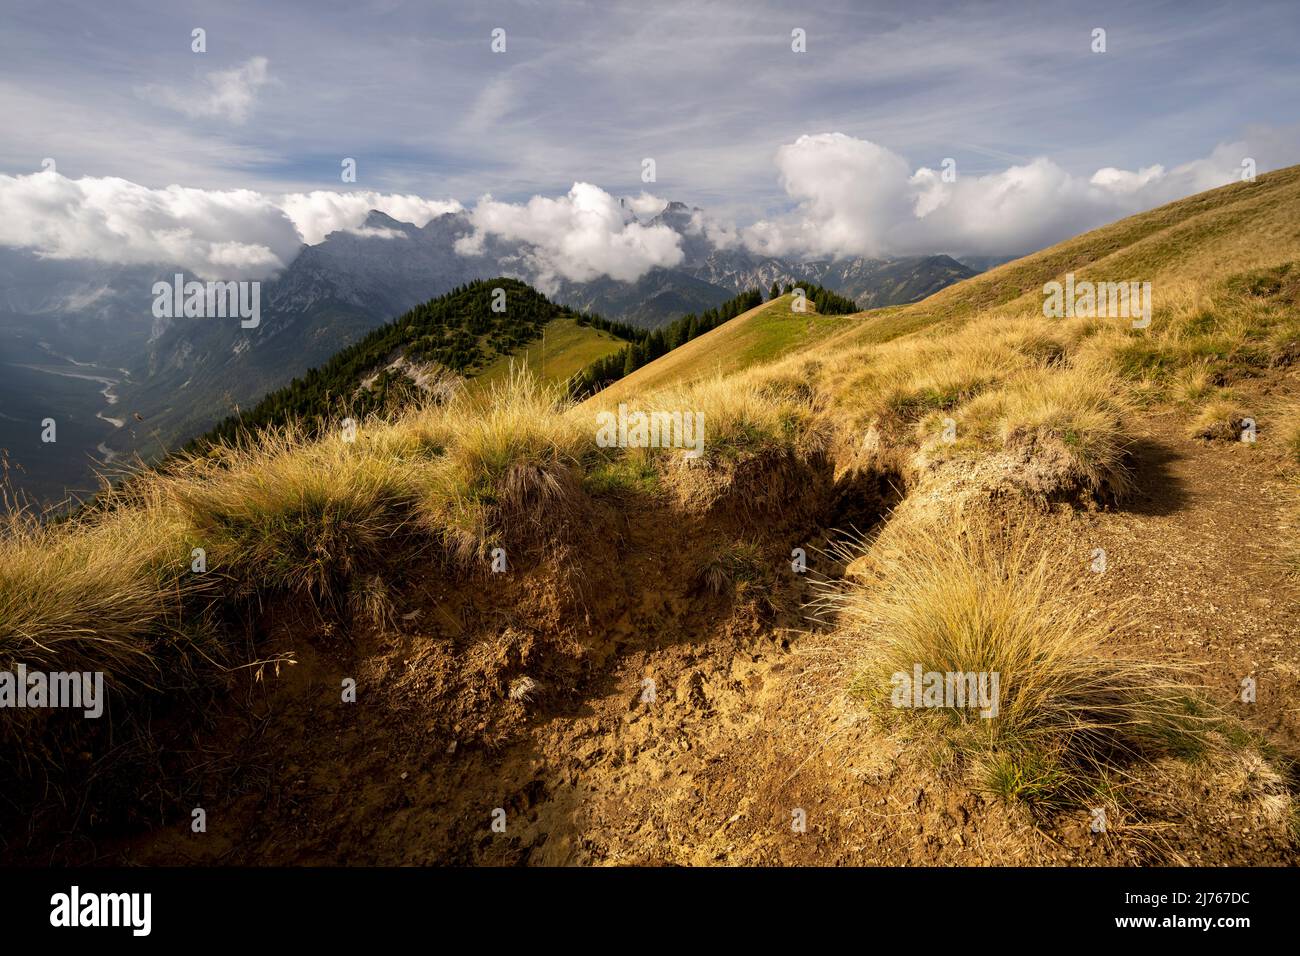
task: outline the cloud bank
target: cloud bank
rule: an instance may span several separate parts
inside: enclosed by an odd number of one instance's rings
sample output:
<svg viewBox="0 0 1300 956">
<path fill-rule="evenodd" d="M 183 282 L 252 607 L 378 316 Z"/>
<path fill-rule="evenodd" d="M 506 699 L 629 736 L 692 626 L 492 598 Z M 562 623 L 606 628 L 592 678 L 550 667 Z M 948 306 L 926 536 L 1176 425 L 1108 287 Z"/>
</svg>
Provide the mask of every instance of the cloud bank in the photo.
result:
<svg viewBox="0 0 1300 956">
<path fill-rule="evenodd" d="M 317 243 L 334 230 L 359 230 L 371 209 L 378 209 L 397 219 L 423 225 L 436 215 L 461 209 L 459 203 L 364 191 L 345 193 L 318 191 L 275 196 L 250 190 L 215 191 L 176 186 L 154 189 L 116 178 L 84 177 L 72 180 L 51 170 L 32 174 L 0 177 L 0 245 L 33 249 L 39 256 L 56 259 L 87 259 L 120 264 L 158 264 L 179 266 L 203 278 L 259 278 L 275 272 L 291 262 L 303 242 Z"/>
<path fill-rule="evenodd" d="M 159 190 L 114 177 L 70 179 L 49 170 L 28 175 L 0 176 L 0 245 L 29 248 L 46 258 L 179 266 L 203 278 L 251 278 L 269 276 L 289 263 L 303 243 L 316 244 L 338 229 L 398 240 L 403 233 L 363 227 L 370 209 L 421 227 L 438 215 L 463 212 L 473 231 L 456 245 L 463 256 L 482 252 L 490 238 L 520 244 L 523 269 L 540 288 L 553 293 L 561 281 L 585 282 L 602 277 L 633 282 L 655 267 L 674 267 L 684 259 L 681 238 L 670 226 L 646 224 L 667 202 L 646 192 L 621 201 L 595 185 L 577 181 L 565 196 L 510 203 L 485 195 L 467 211 L 456 201 L 365 191 L 273 194 L 247 190 L 207 190 L 173 185 Z M 1107 166 L 1080 177 L 1045 156 L 981 176 L 924 167 L 913 170 L 902 156 L 879 144 L 838 133 L 807 134 L 775 151 L 776 172 L 792 206 L 786 213 L 737 228 L 695 211 L 684 231 L 706 237 L 716 249 L 746 248 L 756 253 L 797 258 L 876 257 L 930 253 L 1016 255 L 1033 251 L 1113 220 L 1242 178 L 1244 160 L 1259 155 L 1291 160 L 1299 153 L 1297 130 L 1261 130 L 1242 141 L 1220 144 L 1206 157 L 1168 169 L 1156 164 L 1131 171 Z"/>
<path fill-rule="evenodd" d="M 545 291 L 553 291 L 559 279 L 583 282 L 604 276 L 623 281 L 635 281 L 652 268 L 676 266 L 683 259 L 679 235 L 666 225 L 646 226 L 635 220 L 614 196 L 592 184 L 576 182 L 567 195 L 555 199 L 536 196 L 521 204 L 498 202 L 487 194 L 467 214 L 475 232 L 457 242 L 457 251 L 466 255 L 481 253 L 488 236 L 528 244 L 526 258 L 539 286 Z M 642 209 L 650 208 L 638 199 Z"/>
<path fill-rule="evenodd" d="M 288 194 L 278 198 L 277 204 L 293 222 L 304 242 L 311 244 L 320 243 L 331 231 L 344 230 L 374 235 L 378 230 L 361 230 L 361 225 L 371 210 L 380 210 L 395 219 L 422 227 L 432 219 L 447 213 L 461 211 L 462 205 L 454 200 L 431 200 L 409 194 L 383 194 L 373 191 L 358 191 L 343 193 L 319 190 L 308 193 Z"/>
<path fill-rule="evenodd" d="M 1197 192 L 1241 180 L 1244 160 L 1254 155 L 1246 141 L 1218 145 L 1210 156 L 1166 170 L 1158 164 L 1135 171 L 1106 167 L 1085 178 L 1071 174 L 1045 156 L 988 175 L 944 177 L 944 171 L 923 167 L 913 171 L 903 157 L 878 144 L 837 133 L 805 135 L 777 150 L 775 161 L 784 190 L 798 204 L 791 214 L 754 223 L 738 233 L 747 248 L 764 254 L 803 257 L 883 256 L 940 252 L 1003 255 L 1026 253 L 1111 221 Z"/>
</svg>

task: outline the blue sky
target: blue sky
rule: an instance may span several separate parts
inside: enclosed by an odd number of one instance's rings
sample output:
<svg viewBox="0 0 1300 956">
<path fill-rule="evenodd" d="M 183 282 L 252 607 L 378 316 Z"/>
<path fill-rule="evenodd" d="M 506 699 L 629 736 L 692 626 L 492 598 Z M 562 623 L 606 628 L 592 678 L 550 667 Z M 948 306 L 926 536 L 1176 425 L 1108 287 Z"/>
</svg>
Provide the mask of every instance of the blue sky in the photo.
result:
<svg viewBox="0 0 1300 956">
<path fill-rule="evenodd" d="M 357 188 L 473 203 L 486 192 L 505 202 L 564 195 L 576 181 L 591 182 L 617 196 L 649 191 L 702 206 L 731 224 L 787 214 L 808 192 L 784 180 L 775 156 L 802 136 L 834 133 L 877 144 L 918 170 L 952 156 L 965 176 L 993 175 L 1039 158 L 1084 181 L 1102 167 L 1169 169 L 1210 156 L 1217 145 L 1246 143 L 1261 170 L 1299 161 L 1300 5 L 1289 2 L 1205 3 L 923 3 L 638 3 L 168 2 L 5 2 L 0 40 L 0 173 L 23 176 L 51 156 L 64 177 L 120 177 L 142 186 L 278 192 L 343 190 L 338 163 L 347 156 L 358 160 Z M 657 182 L 648 187 L 639 179 L 644 156 L 656 159 Z M 191 29 L 206 29 L 207 53 L 191 52 Z M 807 32 L 807 54 L 791 52 L 791 29 Z M 491 52 L 491 30 L 506 30 L 506 53 Z M 1106 53 L 1090 49 L 1096 27 L 1106 30 Z"/>
<path fill-rule="evenodd" d="M 965 171 L 986 171 L 1044 154 L 1075 173 L 1190 161 L 1257 125 L 1294 124 L 1300 95 L 1300 8 L 1294 3 L 1193 4 L 963 4 L 957 13 L 935 4 L 587 3 L 95 3 L 6 4 L 0 40 L 0 103 L 6 116 L 0 170 L 26 172 L 53 155 L 66 175 L 116 175 L 144 184 L 271 189 L 332 188 L 341 156 L 358 158 L 360 186 L 469 200 L 486 191 L 507 199 L 564 191 L 577 179 L 619 191 L 638 190 L 641 157 L 657 159 L 658 191 L 710 206 L 769 207 L 783 198 L 770 161 L 774 149 L 804 133 L 836 131 L 881 143 L 921 166 L 952 156 Z M 202 74 L 234 67 L 265 56 L 269 75 L 245 120 L 185 115 L 141 93 L 149 87 L 169 87 L 182 97 L 202 87 Z M 1096 25 L 1107 29 L 1107 53 L 1092 54 L 1090 33 Z M 190 29 L 207 29 L 208 53 L 190 52 Z M 790 29 L 807 30 L 808 54 L 790 52 Z M 507 53 L 489 51 L 492 28 L 506 29 Z"/>
</svg>

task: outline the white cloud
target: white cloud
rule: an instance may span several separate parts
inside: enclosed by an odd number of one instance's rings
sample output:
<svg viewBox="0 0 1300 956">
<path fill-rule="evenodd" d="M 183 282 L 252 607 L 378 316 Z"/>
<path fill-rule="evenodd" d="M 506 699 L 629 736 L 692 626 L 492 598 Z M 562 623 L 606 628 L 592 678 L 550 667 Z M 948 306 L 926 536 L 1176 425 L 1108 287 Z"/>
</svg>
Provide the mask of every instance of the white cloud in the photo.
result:
<svg viewBox="0 0 1300 956">
<path fill-rule="evenodd" d="M 1134 193 L 1163 178 L 1165 174 L 1164 167 L 1158 164 L 1134 172 L 1108 167 L 1103 168 L 1094 173 L 1090 180 L 1091 184 L 1115 193 L 1124 194 Z"/>
<path fill-rule="evenodd" d="M 806 135 L 777 150 L 776 161 L 786 193 L 799 204 L 788 216 L 758 222 L 742 231 L 745 245 L 765 254 L 811 257 L 874 256 L 939 252 L 999 254 L 1018 254 L 1040 248 L 1111 221 L 1198 192 L 1237 181 L 1252 148 L 1245 141 L 1219 145 L 1210 156 L 1167 170 L 1157 164 L 1133 172 L 1106 166 L 1087 178 L 1073 175 L 1045 156 L 980 177 L 958 173 L 954 182 L 944 182 L 942 171 L 923 167 L 912 172 L 903 157 L 877 144 L 836 133 Z"/>
<path fill-rule="evenodd" d="M 204 278 L 264 277 L 288 265 L 302 243 L 315 244 L 339 230 L 380 238 L 397 238 L 401 232 L 364 225 L 371 210 L 379 210 L 399 221 L 422 226 L 438 215 L 462 210 L 460 203 L 405 194 L 318 191 L 277 195 L 247 190 L 216 191 L 176 186 L 154 189 L 117 178 L 68 178 L 51 171 L 17 176 L 0 175 L 0 245 L 29 248 L 48 258 L 178 266 Z M 632 220 L 609 192 L 578 182 L 566 196 L 553 199 L 535 197 L 525 204 L 502 203 L 485 196 L 469 215 L 475 231 L 459 249 L 471 253 L 490 235 L 525 244 L 523 264 L 539 283 L 553 288 L 559 278 L 584 281 L 607 275 L 628 282 L 657 265 L 672 266 L 682 261 L 679 236 L 666 226 L 647 227 Z"/>
<path fill-rule="evenodd" d="M 876 144 L 835 133 L 804 136 L 776 151 L 780 182 L 795 205 L 789 213 L 739 229 L 694 212 L 686 232 L 707 237 L 718 249 L 745 246 L 759 253 L 807 258 L 935 253 L 1012 255 L 1031 251 L 1115 219 L 1239 179 L 1244 158 L 1255 157 L 1260 172 L 1295 161 L 1300 129 L 1258 129 L 1241 141 L 1219 145 L 1206 157 L 1168 169 L 1156 164 L 1133 171 L 1106 166 L 1089 176 L 1071 174 L 1051 159 L 1039 158 L 984 175 L 958 174 L 955 182 L 944 182 L 941 171 L 925 167 L 912 171 L 902 157 Z M 290 263 L 302 243 L 316 244 L 338 229 L 386 239 L 400 235 L 382 224 L 365 225 L 372 208 L 421 227 L 439 214 L 463 211 L 459 202 L 371 191 L 275 193 L 244 189 L 152 188 L 114 177 L 68 178 L 50 170 L 17 176 L 0 175 L 0 246 L 29 248 L 48 258 L 176 266 L 204 278 L 264 278 Z M 466 215 L 474 231 L 457 246 L 464 255 L 481 250 L 489 236 L 519 244 L 519 270 L 552 292 L 560 279 L 582 282 L 605 276 L 632 282 L 654 267 L 673 267 L 682 261 L 681 237 L 666 225 L 648 226 L 632 218 L 659 212 L 665 201 L 645 192 L 622 203 L 595 185 L 579 182 L 564 196 L 507 204 L 485 196 Z"/>
<path fill-rule="evenodd" d="M 358 227 L 345 230 L 355 235 L 366 238 L 393 239 L 403 239 L 407 237 L 406 233 L 396 229 L 377 227 Z"/>
<path fill-rule="evenodd" d="M 449 212 L 458 212 L 463 208 L 458 201 L 428 200 L 415 195 L 383 194 L 372 191 L 348 192 L 344 193 L 319 190 L 308 193 L 287 194 L 278 200 L 278 204 L 294 223 L 303 240 L 309 244 L 319 243 L 331 232 L 338 230 L 359 231 L 370 210 L 379 210 L 397 220 L 423 226 L 436 217 Z"/>
<path fill-rule="evenodd" d="M 206 73 L 198 89 L 182 91 L 167 86 L 151 85 L 140 87 L 137 93 L 145 98 L 195 119 L 218 118 L 237 124 L 245 123 L 253 110 L 258 91 L 270 82 L 269 63 L 266 57 L 253 57 L 236 68 Z"/>
<path fill-rule="evenodd" d="M 468 133 L 480 134 L 496 126 L 519 100 L 510 77 L 506 73 L 494 77 L 486 83 L 470 108 L 461 124 L 461 128 Z"/>
<path fill-rule="evenodd" d="M 370 210 L 376 208 L 398 219 L 422 225 L 438 214 L 461 209 L 458 203 L 371 192 L 336 193 L 320 191 L 279 196 L 248 190 L 215 191 L 176 186 L 154 189 L 117 178 L 68 178 L 51 171 L 17 176 L 0 175 L 0 245 L 32 249 L 42 256 L 58 259 L 86 259 L 123 264 L 156 264 L 178 266 L 204 278 L 248 278 L 268 276 L 290 262 L 303 242 L 317 243 L 334 230 L 369 231 L 361 228 Z"/>
<path fill-rule="evenodd" d="M 801 136 L 795 143 L 780 146 L 775 159 L 783 189 L 800 204 L 796 215 L 782 222 L 758 222 L 746 231 L 747 245 L 766 254 L 787 254 L 796 250 L 810 256 L 853 254 L 871 256 L 883 255 L 889 248 L 889 231 L 907 212 L 906 186 L 910 171 L 905 159 L 876 144 L 836 133 Z"/>
<path fill-rule="evenodd" d="M 626 197 L 625 201 L 630 209 L 640 218 L 652 218 L 662 212 L 668 206 L 668 200 L 653 195 L 643 190 L 637 197 Z"/>
<path fill-rule="evenodd" d="M 290 220 L 264 195 L 248 190 L 212 191 L 174 186 L 155 190 L 122 179 L 85 177 L 75 180 L 48 171 L 17 177 L 0 175 L 0 245 L 33 248 L 38 254 L 57 259 L 84 258 L 123 264 L 176 264 L 205 277 L 239 277 L 266 274 L 282 266 L 295 252 L 301 241 Z"/>
<path fill-rule="evenodd" d="M 711 218 L 698 209 L 692 212 L 687 232 L 692 235 L 703 235 L 717 250 L 730 250 L 743 244 L 743 237 L 734 224 Z"/>
<path fill-rule="evenodd" d="M 552 292 L 559 278 L 580 282 L 606 276 L 623 281 L 634 281 L 655 266 L 670 267 L 679 264 L 683 257 L 678 234 L 665 225 L 646 226 L 628 219 L 615 197 L 592 184 L 576 182 L 566 196 L 553 199 L 535 196 L 523 204 L 499 202 L 486 195 L 468 213 L 475 232 L 457 243 L 457 251 L 470 256 L 481 251 L 488 236 L 527 244 L 527 261 L 539 287 Z"/>
</svg>

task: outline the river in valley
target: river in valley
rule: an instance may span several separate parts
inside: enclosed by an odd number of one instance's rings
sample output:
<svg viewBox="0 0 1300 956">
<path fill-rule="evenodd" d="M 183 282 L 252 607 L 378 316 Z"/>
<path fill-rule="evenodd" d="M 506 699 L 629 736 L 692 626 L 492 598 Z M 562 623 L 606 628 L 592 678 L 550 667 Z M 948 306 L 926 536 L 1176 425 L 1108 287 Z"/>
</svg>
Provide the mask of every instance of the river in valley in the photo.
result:
<svg viewBox="0 0 1300 956">
<path fill-rule="evenodd" d="M 130 380 L 128 371 L 79 360 L 41 343 L 39 347 L 0 365 L 0 443 L 14 467 L 9 478 L 17 488 L 41 502 L 57 502 L 69 495 L 79 497 L 99 486 L 97 474 L 122 456 L 108 446 L 114 434 L 126 426 L 131 415 L 120 406 L 119 387 Z M 45 421 L 55 421 L 55 441 L 46 440 Z"/>
</svg>

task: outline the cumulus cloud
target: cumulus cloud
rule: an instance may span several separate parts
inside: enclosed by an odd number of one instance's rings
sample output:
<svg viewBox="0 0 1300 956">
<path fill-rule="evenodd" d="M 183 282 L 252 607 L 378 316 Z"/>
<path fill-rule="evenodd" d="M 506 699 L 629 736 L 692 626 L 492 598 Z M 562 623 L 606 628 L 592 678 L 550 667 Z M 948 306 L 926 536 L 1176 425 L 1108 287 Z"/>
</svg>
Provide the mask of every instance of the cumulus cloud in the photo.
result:
<svg viewBox="0 0 1300 956">
<path fill-rule="evenodd" d="M 196 89 L 180 90 L 167 86 L 151 85 L 140 87 L 137 93 L 145 98 L 195 119 L 216 118 L 239 124 L 246 122 L 254 107 L 258 91 L 271 81 L 268 58 L 257 56 L 232 69 L 215 71 L 205 74 Z"/>
<path fill-rule="evenodd" d="M 441 214 L 463 211 L 460 202 L 370 191 L 267 194 L 249 190 L 213 191 L 174 185 L 158 190 L 117 178 L 67 178 L 51 170 L 20 176 L 0 175 L 0 245 L 31 249 L 46 258 L 177 266 L 203 278 L 251 278 L 269 276 L 289 263 L 303 243 L 316 244 L 337 230 L 375 238 L 399 239 L 403 232 L 365 223 L 371 210 L 378 210 L 399 221 L 422 226 Z M 679 235 L 665 225 L 650 227 L 637 223 L 609 192 L 578 182 L 567 195 L 555 199 L 535 197 L 525 204 L 509 204 L 484 197 L 468 215 L 474 231 L 458 245 L 458 251 L 473 255 L 490 235 L 523 243 L 522 264 L 540 285 L 553 289 L 559 280 L 587 281 L 603 275 L 630 282 L 655 266 L 674 266 L 682 260 Z"/>
<path fill-rule="evenodd" d="M 775 160 L 783 189 L 800 204 L 797 215 L 783 222 L 758 222 L 746 232 L 746 244 L 764 254 L 787 254 L 796 250 L 813 255 L 831 255 L 843 250 L 848 254 L 875 256 L 888 251 L 890 228 L 907 214 L 908 200 L 905 187 L 911 172 L 903 157 L 873 143 L 836 133 L 801 136 L 795 143 L 779 147 Z"/>
<path fill-rule="evenodd" d="M 1013 255 L 1034 250 L 1115 219 L 1240 179 L 1243 158 L 1257 157 L 1259 171 L 1293 162 L 1300 151 L 1299 130 L 1252 130 L 1244 141 L 1221 144 L 1206 157 L 1168 169 L 1157 164 L 1130 171 L 1107 166 L 1089 175 L 1071 174 L 1051 159 L 1041 158 L 983 175 L 958 174 L 950 183 L 941 170 L 922 167 L 913 171 L 901 156 L 880 145 L 836 133 L 803 136 L 776 151 L 777 171 L 793 206 L 790 213 L 738 228 L 693 212 L 684 230 L 688 237 L 705 236 L 717 249 L 744 247 L 761 254 L 808 258 L 935 253 Z M 303 243 L 316 244 L 338 229 L 389 240 L 404 235 L 386 223 L 366 223 L 371 209 L 421 227 L 440 214 L 465 212 L 457 201 L 367 191 L 274 194 L 248 190 L 209 190 L 172 185 L 160 190 L 113 177 L 70 179 L 50 170 L 18 176 L 0 175 L 0 246 L 27 248 L 46 258 L 176 266 L 205 279 L 268 277 L 289 263 Z M 683 259 L 682 237 L 669 226 L 641 222 L 664 209 L 665 200 L 645 193 L 621 201 L 594 185 L 578 182 L 563 196 L 510 204 L 485 196 L 465 214 L 473 231 L 456 245 L 462 255 L 481 253 L 490 237 L 517 244 L 519 271 L 552 293 L 562 280 L 584 282 L 603 276 L 633 282 L 652 268 L 677 266 Z"/>
<path fill-rule="evenodd" d="M 1122 170 L 1112 167 L 1106 167 L 1099 170 L 1091 177 L 1090 183 L 1117 194 L 1134 193 L 1165 177 L 1165 171 L 1162 165 L 1157 164 L 1135 172 Z"/>
<path fill-rule="evenodd" d="M 457 242 L 457 251 L 465 255 L 481 254 L 488 236 L 525 244 L 525 261 L 540 288 L 553 292 L 560 278 L 582 283 L 605 275 L 620 281 L 634 281 L 654 267 L 673 267 L 683 260 L 679 235 L 666 225 L 646 226 L 631 219 L 615 197 L 592 184 L 576 182 L 566 196 L 552 199 L 536 195 L 523 204 L 500 202 L 486 194 L 468 213 L 474 232 Z"/>
<path fill-rule="evenodd" d="M 292 223 L 266 195 L 249 190 L 213 191 L 175 186 L 156 190 L 117 178 L 69 179 L 50 170 L 18 177 L 0 175 L 0 245 L 33 248 L 38 254 L 55 259 L 83 258 L 123 264 L 176 264 L 207 278 L 257 276 L 276 270 L 292 257 L 301 241 Z"/>
<path fill-rule="evenodd" d="M 668 206 L 668 200 L 653 195 L 643 190 L 638 196 L 625 198 L 625 202 L 638 217 L 645 218 L 652 218 L 662 212 Z"/>
<path fill-rule="evenodd" d="M 1240 180 L 1243 159 L 1255 155 L 1246 141 L 1219 145 L 1210 156 L 1166 170 L 1158 164 L 1132 172 L 1107 166 L 1088 177 L 1076 176 L 1044 157 L 979 177 L 958 173 L 952 182 L 945 181 L 944 171 L 923 167 L 913 171 L 901 156 L 880 145 L 838 133 L 806 135 L 776 151 L 776 163 L 784 190 L 798 205 L 789 215 L 757 222 L 740 233 L 747 248 L 764 254 L 812 257 L 877 256 L 945 251 L 956 254 L 1018 254 L 1040 248 L 1104 223 L 1201 191 Z"/>
<path fill-rule="evenodd" d="M 721 250 L 731 250 L 744 244 L 743 236 L 734 224 L 721 221 L 708 216 L 702 210 L 693 210 L 687 229 L 688 235 L 703 236 L 715 248 Z"/>
<path fill-rule="evenodd" d="M 317 243 L 334 230 L 361 231 L 370 209 L 378 209 L 395 218 L 421 225 L 440 213 L 459 210 L 459 204 L 406 195 L 386 195 L 375 192 L 266 194 L 250 190 L 213 191 L 174 185 L 157 190 L 117 178 L 67 178 L 51 170 L 28 175 L 0 176 L 0 245 L 32 249 L 44 258 L 86 259 L 123 264 L 155 264 L 178 266 L 204 278 L 252 278 L 268 276 L 290 262 L 303 242 Z"/>
<path fill-rule="evenodd" d="M 335 192 L 319 190 L 308 193 L 287 194 L 279 199 L 279 205 L 293 222 L 305 243 L 315 244 L 321 241 L 331 232 L 338 230 L 362 232 L 361 226 L 371 210 L 379 210 L 397 220 L 423 226 L 435 217 L 463 209 L 456 200 L 429 200 L 415 195 L 383 194 L 372 191 Z M 364 232 L 371 235 L 377 231 L 372 229 Z"/>
</svg>

